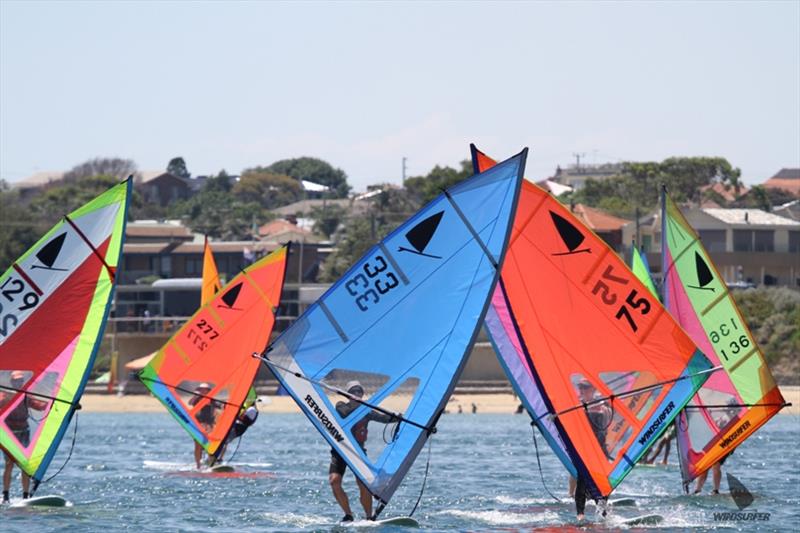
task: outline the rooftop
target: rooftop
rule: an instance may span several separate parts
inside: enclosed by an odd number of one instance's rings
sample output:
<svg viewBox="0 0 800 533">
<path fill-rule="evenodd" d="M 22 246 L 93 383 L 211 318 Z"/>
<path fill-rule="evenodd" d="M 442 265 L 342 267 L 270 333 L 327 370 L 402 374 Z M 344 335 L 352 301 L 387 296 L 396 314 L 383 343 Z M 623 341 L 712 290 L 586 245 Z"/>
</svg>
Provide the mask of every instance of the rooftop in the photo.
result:
<svg viewBox="0 0 800 533">
<path fill-rule="evenodd" d="M 701 210 L 711 216 L 725 223 L 733 225 L 786 226 L 800 226 L 800 222 L 796 221 L 758 209 L 734 208 L 730 209 L 714 208 L 706 208 Z"/>
<path fill-rule="evenodd" d="M 577 204 L 571 209 L 574 214 L 591 229 L 595 231 L 614 231 L 619 230 L 631 221 L 620 218 L 607 213 L 599 209 L 587 206 L 583 204 Z"/>
</svg>

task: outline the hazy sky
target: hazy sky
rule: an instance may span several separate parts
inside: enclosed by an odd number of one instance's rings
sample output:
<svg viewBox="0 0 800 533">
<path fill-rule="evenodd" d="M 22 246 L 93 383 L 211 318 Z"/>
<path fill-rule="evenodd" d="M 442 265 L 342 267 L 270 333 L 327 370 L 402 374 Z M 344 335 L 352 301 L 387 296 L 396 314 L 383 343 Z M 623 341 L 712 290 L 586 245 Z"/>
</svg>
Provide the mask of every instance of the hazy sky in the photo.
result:
<svg viewBox="0 0 800 533">
<path fill-rule="evenodd" d="M 402 156 L 408 157 L 408 175 L 426 174 L 436 163 L 454 165 L 467 157 L 470 141 L 499 159 L 530 146 L 527 177 L 540 180 L 584 152 L 586 161 L 658 160 L 675 155 L 723 156 L 742 169 L 746 183 L 761 182 L 783 167 L 800 167 L 800 1 L 765 2 L 514 3 L 122 2 L 23 2 L 0 0 L 0 177 L 13 182 L 40 170 L 65 170 L 93 156 L 117 156 L 133 159 L 141 170 L 163 169 L 171 157 L 183 155 L 192 174 L 230 172 L 299 155 L 319 156 L 345 171 L 355 189 L 379 181 L 400 181 Z"/>
</svg>

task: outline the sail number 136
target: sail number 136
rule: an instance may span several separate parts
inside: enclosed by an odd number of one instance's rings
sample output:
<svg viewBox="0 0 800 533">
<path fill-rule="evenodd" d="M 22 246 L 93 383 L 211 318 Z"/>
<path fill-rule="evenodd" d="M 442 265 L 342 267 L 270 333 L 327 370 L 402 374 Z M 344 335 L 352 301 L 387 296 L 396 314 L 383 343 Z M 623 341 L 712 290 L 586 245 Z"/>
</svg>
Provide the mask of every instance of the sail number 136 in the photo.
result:
<svg viewBox="0 0 800 533">
<path fill-rule="evenodd" d="M 731 317 L 729 326 L 726 320 L 718 327 L 709 332 L 709 338 L 716 347 L 721 342 L 727 343 L 727 348 L 723 349 L 718 350 L 727 362 L 729 359 L 726 349 L 734 355 L 740 353 L 743 348 L 747 348 L 752 344 L 746 334 L 740 334 L 741 329 L 737 326 L 735 318 Z M 731 337 L 730 341 L 727 337 Z"/>
<path fill-rule="evenodd" d="M 615 315 L 616 320 L 625 320 L 634 333 L 639 329 L 631 309 L 638 310 L 641 315 L 645 315 L 649 313 L 651 309 L 651 305 L 648 299 L 644 297 L 638 297 L 638 291 L 632 288 L 627 295 L 624 302 L 618 309 Z M 603 303 L 610 306 L 616 305 L 618 300 L 618 296 L 611 287 L 611 284 L 627 285 L 630 281 L 626 278 L 613 275 L 613 265 L 608 265 L 602 275 L 596 282 L 592 290 L 592 293 L 599 296 Z"/>
</svg>

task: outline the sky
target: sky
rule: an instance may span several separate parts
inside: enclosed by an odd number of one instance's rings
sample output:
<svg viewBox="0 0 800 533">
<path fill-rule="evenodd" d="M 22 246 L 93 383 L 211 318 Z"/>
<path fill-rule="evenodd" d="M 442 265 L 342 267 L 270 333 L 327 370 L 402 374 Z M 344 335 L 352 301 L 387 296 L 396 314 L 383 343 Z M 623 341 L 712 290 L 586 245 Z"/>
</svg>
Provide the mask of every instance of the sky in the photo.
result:
<svg viewBox="0 0 800 533">
<path fill-rule="evenodd" d="M 659 161 L 672 156 L 722 156 L 741 169 L 745 183 L 760 183 L 784 167 L 800 167 L 800 1 L 758 2 L 412 2 L 60 2 L 0 0 L 0 178 L 13 183 L 41 170 L 66 170 L 93 157 L 121 157 L 134 160 L 140 170 L 163 170 L 172 157 L 183 156 L 192 175 L 232 172 L 290 157 L 317 156 L 344 170 L 356 191 L 374 182 L 401 182 L 403 157 L 407 158 L 407 176 L 424 175 L 436 164 L 454 166 L 469 156 L 470 141 L 498 160 L 530 147 L 526 176 L 537 181 L 552 175 L 557 165 L 568 166 L 581 154 L 582 162 Z"/>
</svg>

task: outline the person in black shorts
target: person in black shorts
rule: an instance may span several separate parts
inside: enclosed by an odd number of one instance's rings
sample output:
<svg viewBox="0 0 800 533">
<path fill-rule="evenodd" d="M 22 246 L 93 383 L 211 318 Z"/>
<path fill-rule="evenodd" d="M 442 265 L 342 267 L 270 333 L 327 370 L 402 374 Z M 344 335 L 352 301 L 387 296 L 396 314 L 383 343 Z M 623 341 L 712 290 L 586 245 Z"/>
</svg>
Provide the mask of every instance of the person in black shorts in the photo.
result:
<svg viewBox="0 0 800 533">
<path fill-rule="evenodd" d="M 221 404 L 213 399 L 204 404 L 195 415 L 196 419 L 207 432 L 211 431 L 216 421 L 217 410 L 221 409 Z M 189 406 L 195 406 L 207 397 L 211 390 L 211 386 L 207 383 L 200 383 L 195 389 L 196 395 L 189 400 Z M 201 444 L 194 439 L 194 456 L 197 469 L 203 468 L 201 464 L 203 453 L 203 448 Z"/>
<path fill-rule="evenodd" d="M 30 409 L 44 411 L 49 403 L 34 398 L 27 394 L 23 393 L 23 398 L 9 413 L 5 418 L 5 422 L 15 438 L 22 447 L 28 447 L 30 443 L 30 429 L 29 425 Z M 17 398 L 17 391 L 22 391 L 26 381 L 24 372 L 17 370 L 11 372 L 9 390 L 0 390 L 0 411 L 7 404 Z M 3 503 L 9 503 L 10 487 L 13 470 L 15 463 L 11 454 L 4 450 L 5 460 L 5 466 L 3 476 Z M 21 477 L 23 492 L 23 499 L 27 499 L 30 495 L 29 489 L 30 485 L 30 477 L 23 471 Z"/>
<path fill-rule="evenodd" d="M 331 449 L 331 461 L 329 469 L 329 480 L 334 496 L 344 513 L 343 522 L 353 521 L 353 516 L 350 506 L 348 497 L 342 486 L 342 479 L 347 467 L 346 461 L 333 449 Z M 374 421 L 386 424 L 394 421 L 395 417 L 377 412 L 371 411 L 354 425 L 351 432 L 362 449 L 366 453 L 365 445 L 368 435 L 368 422 Z M 367 487 L 356 477 L 360 493 L 360 501 L 367 519 L 372 519 L 372 496 Z M 336 410 L 343 419 L 350 415 L 361 404 L 354 400 L 336 402 Z M 353 396 L 360 399 L 364 394 L 364 389 L 358 381 L 350 381 L 346 387 L 346 391 Z"/>
<path fill-rule="evenodd" d="M 606 430 L 610 422 L 611 414 L 609 408 L 602 403 L 595 403 L 586 407 L 585 411 L 593 431 L 604 454 L 608 457 L 608 452 L 606 448 Z M 579 474 L 577 479 L 570 477 L 570 493 L 574 498 L 578 520 L 583 520 L 585 516 L 586 492 L 586 483 L 584 478 Z M 596 399 L 596 389 L 588 380 L 584 379 L 577 384 L 580 402 L 588 404 Z M 601 511 L 602 516 L 605 516 L 605 498 L 598 502 L 598 507 Z"/>
</svg>

